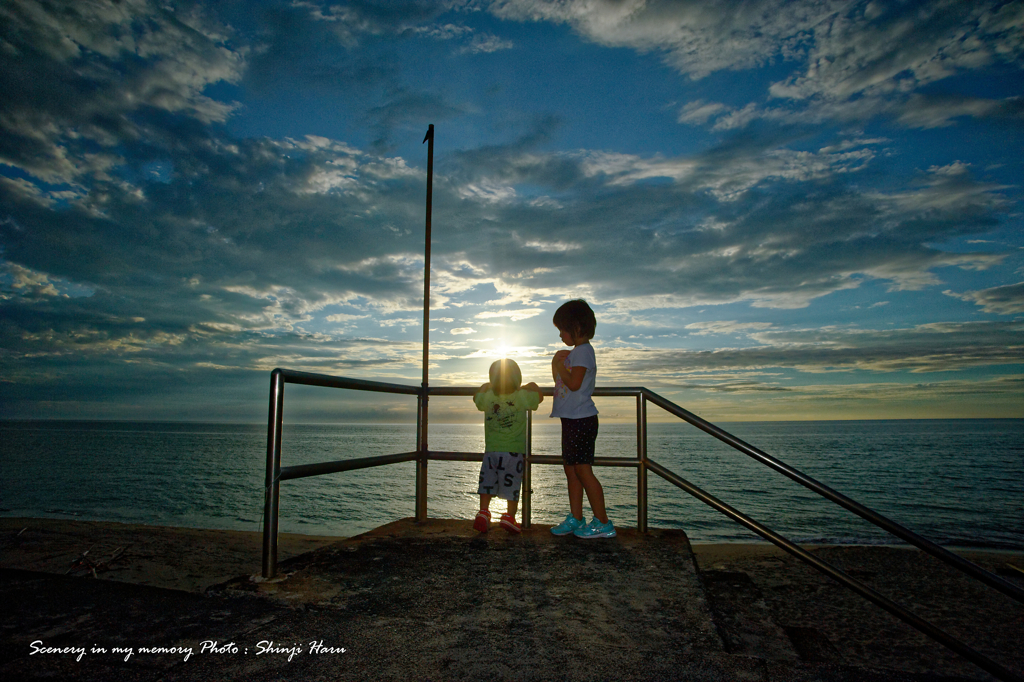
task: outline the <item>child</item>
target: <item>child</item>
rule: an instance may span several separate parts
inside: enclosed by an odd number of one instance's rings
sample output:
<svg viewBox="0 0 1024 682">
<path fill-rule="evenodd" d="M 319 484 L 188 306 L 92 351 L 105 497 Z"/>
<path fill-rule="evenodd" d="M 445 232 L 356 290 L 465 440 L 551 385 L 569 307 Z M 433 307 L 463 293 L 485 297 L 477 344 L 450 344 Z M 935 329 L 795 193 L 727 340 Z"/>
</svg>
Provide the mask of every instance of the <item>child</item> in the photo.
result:
<svg viewBox="0 0 1024 682">
<path fill-rule="evenodd" d="M 536 410 L 543 398 L 540 388 L 533 381 L 521 389 L 521 370 L 513 360 L 506 359 L 494 362 L 489 369 L 490 383 L 484 383 L 473 397 L 478 409 L 485 412 L 485 453 L 481 468 L 479 481 L 480 509 L 474 522 L 474 529 L 480 532 L 488 532 L 490 525 L 489 505 L 492 497 L 496 495 L 508 500 L 507 513 L 501 515 L 500 526 L 510 533 L 521 533 L 521 527 L 515 520 L 526 456 L 527 410 Z"/>
<path fill-rule="evenodd" d="M 606 514 L 603 489 L 593 472 L 596 438 L 598 430 L 598 412 L 592 398 L 596 377 L 596 357 L 589 340 L 595 335 L 596 321 L 593 311 L 583 299 L 576 299 L 563 304 L 554 314 L 553 321 L 564 344 L 574 347 L 572 351 L 562 350 L 557 352 L 551 362 L 555 386 L 551 416 L 561 418 L 563 467 L 567 478 L 571 514 L 551 530 L 554 535 L 567 535 L 571 533 L 580 538 L 594 538 L 615 537 L 616 531 Z M 583 522 L 582 499 L 584 490 L 590 503 L 594 518 L 588 525 Z"/>
</svg>

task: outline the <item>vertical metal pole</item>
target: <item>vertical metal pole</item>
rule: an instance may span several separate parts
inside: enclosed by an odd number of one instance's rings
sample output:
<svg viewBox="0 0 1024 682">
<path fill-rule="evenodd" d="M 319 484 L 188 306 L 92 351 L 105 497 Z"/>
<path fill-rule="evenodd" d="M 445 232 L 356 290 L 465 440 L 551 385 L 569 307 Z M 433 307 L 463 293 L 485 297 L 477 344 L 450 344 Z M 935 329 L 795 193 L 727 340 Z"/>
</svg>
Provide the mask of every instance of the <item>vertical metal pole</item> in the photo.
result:
<svg viewBox="0 0 1024 682">
<path fill-rule="evenodd" d="M 280 482 L 284 387 L 284 378 L 280 369 L 275 369 L 271 376 L 268 425 L 267 454 L 263 542 L 262 575 L 266 580 L 276 577 L 277 560 Z"/>
<path fill-rule="evenodd" d="M 420 432 L 416 474 L 416 520 L 420 522 L 425 521 L 427 517 L 428 407 L 429 327 L 430 271 L 431 243 L 432 191 L 434 132 L 434 125 L 430 124 L 423 142 L 428 144 L 426 202 L 425 235 L 424 298 L 422 385 L 419 409 Z"/>
<path fill-rule="evenodd" d="M 646 398 L 642 392 L 637 397 L 637 447 L 638 467 L 637 494 L 638 532 L 647 533 L 648 501 L 647 472 L 647 407 Z"/>
<path fill-rule="evenodd" d="M 421 500 L 421 491 L 420 481 L 421 477 L 420 460 L 420 456 L 425 450 L 423 443 L 423 430 L 422 428 L 424 395 L 422 391 L 417 395 L 416 416 L 416 446 L 417 458 L 415 461 L 416 470 L 415 485 L 415 497 L 414 516 L 417 521 L 421 520 L 420 516 Z"/>
<path fill-rule="evenodd" d="M 527 450 L 524 463 L 522 507 L 522 528 L 529 529 L 531 525 L 531 511 L 532 479 L 531 464 L 530 460 L 532 456 L 532 411 L 528 411 L 527 416 Z"/>
<path fill-rule="evenodd" d="M 427 519 L 427 459 L 428 455 L 427 444 L 427 398 L 425 386 L 418 397 L 418 422 L 419 428 L 416 465 L 415 491 L 415 520 L 420 523 Z"/>
</svg>

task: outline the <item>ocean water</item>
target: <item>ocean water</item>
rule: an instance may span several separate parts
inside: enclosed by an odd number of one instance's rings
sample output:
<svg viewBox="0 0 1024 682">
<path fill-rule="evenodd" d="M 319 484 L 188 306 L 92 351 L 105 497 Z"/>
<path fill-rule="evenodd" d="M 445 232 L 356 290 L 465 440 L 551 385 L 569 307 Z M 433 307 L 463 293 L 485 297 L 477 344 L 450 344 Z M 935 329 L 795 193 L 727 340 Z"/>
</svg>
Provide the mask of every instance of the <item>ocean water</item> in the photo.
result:
<svg viewBox="0 0 1024 682">
<path fill-rule="evenodd" d="M 110 422 L 2 421 L 0 429 L 0 515 L 81 519 L 221 529 L 261 530 L 266 452 L 266 425 Z M 1024 420 L 756 422 L 721 424 L 722 428 L 925 537 L 944 545 L 1024 550 Z M 648 442 L 650 458 L 796 542 L 895 544 L 899 540 L 687 424 L 650 424 Z M 404 463 L 285 482 L 281 486 L 280 530 L 308 534 L 353 535 L 414 513 L 414 463 Z M 282 464 L 289 465 L 415 451 L 415 427 L 411 425 L 284 425 Z M 648 518 L 651 527 L 682 528 L 694 542 L 760 541 L 759 537 L 650 472 Z M 477 463 L 429 462 L 428 512 L 431 517 L 471 519 L 477 507 Z M 533 522 L 556 523 L 568 512 L 562 467 L 536 464 L 533 470 Z M 636 526 L 636 473 L 632 468 L 597 468 L 605 491 L 609 515 L 618 526 Z M 481 452 L 483 445 L 482 425 L 431 425 L 430 449 Z M 601 424 L 597 456 L 636 456 L 636 432 L 633 424 Z M 559 455 L 559 425 L 538 418 L 534 431 L 533 453 Z"/>
</svg>

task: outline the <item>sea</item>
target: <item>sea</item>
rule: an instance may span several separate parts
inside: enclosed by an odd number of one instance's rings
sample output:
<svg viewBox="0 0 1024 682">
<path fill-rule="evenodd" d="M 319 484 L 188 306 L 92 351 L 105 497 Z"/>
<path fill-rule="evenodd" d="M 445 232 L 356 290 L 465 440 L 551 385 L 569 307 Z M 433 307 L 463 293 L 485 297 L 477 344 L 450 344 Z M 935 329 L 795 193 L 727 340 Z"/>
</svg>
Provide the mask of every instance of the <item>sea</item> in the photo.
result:
<svg viewBox="0 0 1024 682">
<path fill-rule="evenodd" d="M 6 421 L 0 421 L 0 516 L 54 518 L 247 531 L 262 531 L 268 429 L 265 424 L 89 421 Z M 721 423 L 720 427 L 793 467 L 936 543 L 954 547 L 1024 550 L 1024 419 L 762 422 Z M 796 543 L 901 544 L 899 539 L 689 425 L 682 422 L 648 425 L 649 458 Z M 414 514 L 415 464 L 408 462 L 281 483 L 280 531 L 313 535 L 351 536 Z M 363 424 L 284 424 L 281 462 L 285 466 L 415 451 L 415 425 Z M 763 542 L 761 538 L 653 473 L 648 473 L 648 522 L 651 527 L 683 529 L 693 542 Z M 477 508 L 478 463 L 431 461 L 428 466 L 428 516 L 472 520 Z M 533 466 L 532 521 L 557 524 L 568 512 L 565 479 L 560 465 Z M 637 474 L 634 468 L 596 468 L 605 491 L 608 513 L 617 526 L 637 526 Z M 483 425 L 431 425 L 428 444 L 436 451 L 482 452 Z M 635 457 L 637 440 L 635 424 L 601 423 L 597 444 L 598 457 Z M 540 456 L 560 454 L 558 423 L 536 420 L 532 451 Z"/>
</svg>

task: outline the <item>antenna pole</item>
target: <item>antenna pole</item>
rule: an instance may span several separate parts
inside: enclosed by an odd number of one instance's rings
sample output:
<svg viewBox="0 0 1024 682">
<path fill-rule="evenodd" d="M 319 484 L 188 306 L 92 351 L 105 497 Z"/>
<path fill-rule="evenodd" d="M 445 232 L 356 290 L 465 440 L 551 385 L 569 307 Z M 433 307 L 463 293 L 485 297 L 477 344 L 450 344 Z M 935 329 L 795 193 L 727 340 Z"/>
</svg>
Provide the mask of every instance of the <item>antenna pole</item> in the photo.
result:
<svg viewBox="0 0 1024 682">
<path fill-rule="evenodd" d="M 424 140 L 428 145 L 427 168 L 425 240 L 424 306 L 423 341 L 423 364 L 422 371 L 423 375 L 422 384 L 425 390 L 428 385 L 429 326 L 430 269 L 431 247 L 432 189 L 433 163 L 434 133 L 434 125 L 430 124 Z"/>
<path fill-rule="evenodd" d="M 434 125 L 430 124 L 423 142 L 428 144 L 426 204 L 425 243 L 424 288 L 422 387 L 419 402 L 419 412 L 418 455 L 416 473 L 416 521 L 425 521 L 427 517 L 428 407 L 429 328 L 430 270 L 431 241 L 432 193 L 433 165 Z"/>
</svg>

